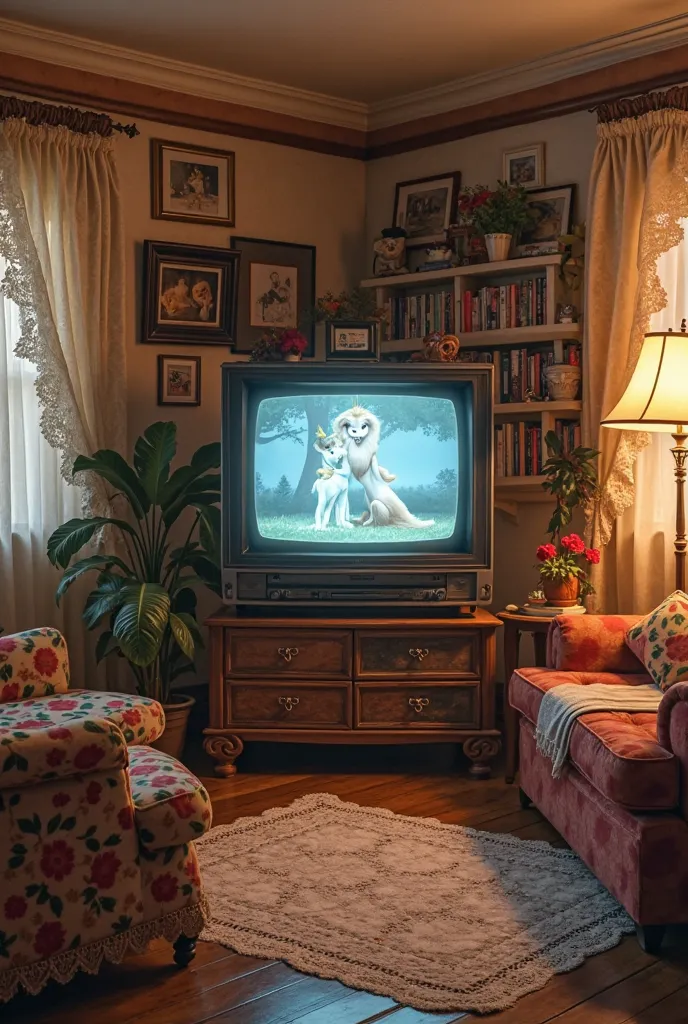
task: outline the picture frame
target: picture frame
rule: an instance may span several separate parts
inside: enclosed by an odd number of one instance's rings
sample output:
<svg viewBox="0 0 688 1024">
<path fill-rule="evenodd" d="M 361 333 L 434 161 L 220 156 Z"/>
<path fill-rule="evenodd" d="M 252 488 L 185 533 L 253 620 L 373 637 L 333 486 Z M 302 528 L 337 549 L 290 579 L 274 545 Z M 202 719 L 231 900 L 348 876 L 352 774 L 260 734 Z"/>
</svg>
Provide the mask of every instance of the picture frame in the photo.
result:
<svg viewBox="0 0 688 1024">
<path fill-rule="evenodd" d="M 529 220 L 521 230 L 516 247 L 519 256 L 539 255 L 559 252 L 559 235 L 570 233 L 575 192 L 575 184 L 530 190 L 527 199 Z"/>
<path fill-rule="evenodd" d="M 528 190 L 545 186 L 545 143 L 536 143 L 503 152 L 503 167 L 502 176 L 509 186 L 520 186 Z"/>
<path fill-rule="evenodd" d="M 445 241 L 448 228 L 454 220 L 461 181 L 461 172 L 455 171 L 402 182 L 396 184 L 392 225 L 406 229 L 408 248 L 421 247 Z"/>
<path fill-rule="evenodd" d="M 308 347 L 302 355 L 312 357 L 315 353 L 315 322 L 309 314 L 315 304 L 316 247 L 312 245 L 232 235 L 230 242 L 232 249 L 241 255 L 238 296 L 236 352 L 249 352 L 267 329 L 297 329 L 308 339 Z"/>
<path fill-rule="evenodd" d="M 377 321 L 366 321 L 326 320 L 326 334 L 325 357 L 326 361 L 340 360 L 349 361 L 380 361 L 380 337 Z"/>
<path fill-rule="evenodd" d="M 157 405 L 162 406 L 201 406 L 201 358 L 197 356 L 181 356 L 162 354 L 157 359 L 158 380 Z"/>
<path fill-rule="evenodd" d="M 146 240 L 143 244 L 143 276 L 144 282 L 141 342 L 233 346 L 236 333 L 237 295 L 239 271 L 239 254 L 228 249 Z"/>
<path fill-rule="evenodd" d="M 203 223 L 233 228 L 235 222 L 235 152 L 179 143 L 169 140 L 151 139 L 151 199 L 153 219 Z"/>
</svg>

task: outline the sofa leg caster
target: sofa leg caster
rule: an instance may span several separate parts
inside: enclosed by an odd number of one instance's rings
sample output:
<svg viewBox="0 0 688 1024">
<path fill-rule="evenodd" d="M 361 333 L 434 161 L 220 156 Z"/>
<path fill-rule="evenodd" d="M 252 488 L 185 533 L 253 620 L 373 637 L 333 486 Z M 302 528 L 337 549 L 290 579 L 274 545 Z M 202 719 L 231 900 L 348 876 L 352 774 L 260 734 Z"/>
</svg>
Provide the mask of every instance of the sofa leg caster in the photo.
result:
<svg viewBox="0 0 688 1024">
<path fill-rule="evenodd" d="M 636 924 L 636 933 L 638 941 L 642 949 L 647 953 L 655 956 L 659 955 L 665 934 L 666 928 L 660 925 L 651 925 L 645 926 Z"/>
<path fill-rule="evenodd" d="M 197 937 L 190 938 L 184 935 L 180 935 L 173 945 L 174 951 L 174 962 L 181 967 L 185 967 L 195 958 Z"/>
<path fill-rule="evenodd" d="M 529 796 L 525 792 L 522 788 L 519 788 L 519 799 L 520 805 L 523 810 L 527 810 L 532 806 L 532 802 Z"/>
</svg>

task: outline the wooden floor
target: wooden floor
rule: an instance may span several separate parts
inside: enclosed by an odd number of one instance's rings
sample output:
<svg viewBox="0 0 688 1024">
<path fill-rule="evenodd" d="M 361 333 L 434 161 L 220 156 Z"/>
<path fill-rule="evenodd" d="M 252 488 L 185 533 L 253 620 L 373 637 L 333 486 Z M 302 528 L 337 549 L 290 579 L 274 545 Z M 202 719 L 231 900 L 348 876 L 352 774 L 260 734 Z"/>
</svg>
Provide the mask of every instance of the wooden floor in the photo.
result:
<svg viewBox="0 0 688 1024">
<path fill-rule="evenodd" d="M 184 971 L 171 964 L 171 948 L 161 939 L 143 955 L 133 956 L 118 966 L 106 966 L 96 978 L 82 975 L 67 986 L 50 985 L 38 998 L 20 996 L 0 1011 L 1 1024 L 190 1024 L 286 1024 L 293 1021 L 302 1024 L 446 1024 L 487 1018 L 493 1024 L 624 1024 L 686 1024 L 688 1020 L 688 930 L 678 929 L 670 937 L 661 961 L 641 952 L 633 936 L 573 972 L 555 977 L 544 989 L 520 1000 L 512 1009 L 480 1019 L 468 1014 L 427 1014 L 399 1006 L 390 999 L 348 989 L 339 983 L 302 975 L 283 963 L 240 956 L 219 945 L 199 942 L 196 960 Z M 286 804 L 304 793 L 327 792 L 364 805 L 385 807 L 404 814 L 435 817 L 443 821 L 564 844 L 536 810 L 520 810 L 516 788 L 505 784 L 502 777 L 480 782 L 468 779 L 466 762 L 458 761 L 451 747 L 370 748 L 326 748 L 258 745 L 243 754 L 235 780 L 215 780 L 202 753 L 192 751 L 189 762 L 208 784 L 217 824 Z"/>
</svg>

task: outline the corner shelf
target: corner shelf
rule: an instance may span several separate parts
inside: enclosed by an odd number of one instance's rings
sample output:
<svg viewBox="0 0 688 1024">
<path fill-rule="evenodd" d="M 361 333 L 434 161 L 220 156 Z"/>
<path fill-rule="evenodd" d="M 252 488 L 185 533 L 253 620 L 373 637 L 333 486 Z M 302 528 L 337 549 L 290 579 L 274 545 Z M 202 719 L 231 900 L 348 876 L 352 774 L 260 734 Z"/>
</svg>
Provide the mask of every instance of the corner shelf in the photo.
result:
<svg viewBox="0 0 688 1024">
<path fill-rule="evenodd" d="M 479 347 L 491 348 L 522 345 L 534 342 L 544 342 L 558 340 L 574 340 L 579 338 L 581 333 L 581 324 L 568 324 L 534 325 L 533 326 L 470 332 L 457 332 L 462 348 L 467 349 Z M 423 339 L 419 337 L 387 340 L 383 341 L 381 347 L 383 353 L 417 351 L 421 349 Z"/>
<path fill-rule="evenodd" d="M 581 414 L 582 404 L 581 400 L 560 400 L 555 401 L 500 403 L 494 404 L 494 413 L 495 417 L 513 414 L 532 416 L 536 416 L 540 414 L 558 414 L 569 415 L 573 418 Z"/>
<path fill-rule="evenodd" d="M 392 275 L 361 280 L 360 286 L 366 288 L 414 286 L 425 282 L 436 283 L 451 280 L 457 277 L 466 277 L 518 275 L 524 271 L 540 270 L 561 265 L 561 253 L 552 254 L 488 263 L 474 264 L 433 271 L 416 272 L 400 275 Z"/>
</svg>

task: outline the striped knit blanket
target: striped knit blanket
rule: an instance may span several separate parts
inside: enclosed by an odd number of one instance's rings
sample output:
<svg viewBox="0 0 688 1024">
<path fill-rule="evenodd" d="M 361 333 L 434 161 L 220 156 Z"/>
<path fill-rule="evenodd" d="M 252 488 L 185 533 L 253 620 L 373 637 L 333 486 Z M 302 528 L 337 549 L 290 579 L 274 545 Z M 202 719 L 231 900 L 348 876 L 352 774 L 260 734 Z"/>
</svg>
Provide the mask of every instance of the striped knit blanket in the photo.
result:
<svg viewBox="0 0 688 1024">
<path fill-rule="evenodd" d="M 536 729 L 537 751 L 552 760 L 552 777 L 558 778 L 568 755 L 571 733 L 576 720 L 582 715 L 593 712 L 605 711 L 614 712 L 648 712 L 657 711 L 663 695 L 662 691 L 654 684 L 622 685 L 594 684 L 587 685 L 563 684 L 547 691 L 540 705 Z"/>
</svg>

